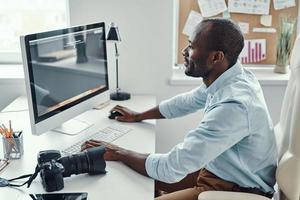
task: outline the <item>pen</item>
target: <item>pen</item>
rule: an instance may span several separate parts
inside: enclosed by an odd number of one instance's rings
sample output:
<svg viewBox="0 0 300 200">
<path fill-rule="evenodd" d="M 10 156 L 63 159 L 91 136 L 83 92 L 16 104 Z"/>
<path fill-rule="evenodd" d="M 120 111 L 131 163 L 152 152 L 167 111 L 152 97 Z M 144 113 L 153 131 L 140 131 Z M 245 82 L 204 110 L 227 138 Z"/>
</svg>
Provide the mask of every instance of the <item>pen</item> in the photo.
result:
<svg viewBox="0 0 300 200">
<path fill-rule="evenodd" d="M 22 132 L 23 131 L 20 131 L 17 137 L 19 138 L 21 136 Z"/>
<path fill-rule="evenodd" d="M 12 127 L 11 120 L 9 120 L 9 128 L 10 136 L 13 136 L 13 132 Z"/>
</svg>

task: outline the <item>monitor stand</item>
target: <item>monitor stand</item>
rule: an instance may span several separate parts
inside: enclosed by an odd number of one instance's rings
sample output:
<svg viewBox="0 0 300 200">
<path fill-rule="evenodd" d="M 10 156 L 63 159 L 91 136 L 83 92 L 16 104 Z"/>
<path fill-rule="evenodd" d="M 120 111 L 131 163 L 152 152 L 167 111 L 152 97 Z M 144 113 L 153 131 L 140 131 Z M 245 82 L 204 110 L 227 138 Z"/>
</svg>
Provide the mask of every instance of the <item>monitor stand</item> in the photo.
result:
<svg viewBox="0 0 300 200">
<path fill-rule="evenodd" d="M 60 126 L 53 129 L 53 131 L 69 135 L 76 135 L 87 129 L 93 125 L 81 120 L 77 119 L 72 119 L 67 121 Z"/>
</svg>

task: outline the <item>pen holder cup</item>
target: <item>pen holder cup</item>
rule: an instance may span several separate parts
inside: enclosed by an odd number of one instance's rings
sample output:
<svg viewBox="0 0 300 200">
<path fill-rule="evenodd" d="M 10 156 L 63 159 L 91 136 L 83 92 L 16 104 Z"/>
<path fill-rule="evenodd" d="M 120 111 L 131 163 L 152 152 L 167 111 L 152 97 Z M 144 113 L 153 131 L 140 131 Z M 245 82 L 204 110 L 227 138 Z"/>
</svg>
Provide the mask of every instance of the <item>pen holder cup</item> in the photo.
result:
<svg viewBox="0 0 300 200">
<path fill-rule="evenodd" d="M 21 157 L 24 153 L 23 138 L 23 133 L 22 135 L 21 133 L 19 137 L 5 138 L 3 136 L 2 140 L 3 144 L 3 148 L 4 158 L 9 159 L 20 159 Z M 14 135 L 18 136 L 19 134 L 19 132 L 15 132 Z"/>
</svg>

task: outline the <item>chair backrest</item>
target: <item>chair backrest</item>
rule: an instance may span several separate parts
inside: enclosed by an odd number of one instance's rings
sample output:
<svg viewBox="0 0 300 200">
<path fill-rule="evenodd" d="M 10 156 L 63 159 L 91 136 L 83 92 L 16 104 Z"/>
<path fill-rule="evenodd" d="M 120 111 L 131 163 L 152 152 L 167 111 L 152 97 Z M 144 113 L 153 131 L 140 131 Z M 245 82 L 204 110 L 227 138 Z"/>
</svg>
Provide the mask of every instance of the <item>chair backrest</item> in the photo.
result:
<svg viewBox="0 0 300 200">
<path fill-rule="evenodd" d="M 295 42 L 294 47 L 292 51 L 290 62 L 290 77 L 283 101 L 279 123 L 275 127 L 275 134 L 277 138 L 278 145 L 279 151 L 279 164 L 276 173 L 276 177 L 278 185 L 280 189 L 288 200 L 299 200 L 300 194 L 300 33 Z"/>
</svg>

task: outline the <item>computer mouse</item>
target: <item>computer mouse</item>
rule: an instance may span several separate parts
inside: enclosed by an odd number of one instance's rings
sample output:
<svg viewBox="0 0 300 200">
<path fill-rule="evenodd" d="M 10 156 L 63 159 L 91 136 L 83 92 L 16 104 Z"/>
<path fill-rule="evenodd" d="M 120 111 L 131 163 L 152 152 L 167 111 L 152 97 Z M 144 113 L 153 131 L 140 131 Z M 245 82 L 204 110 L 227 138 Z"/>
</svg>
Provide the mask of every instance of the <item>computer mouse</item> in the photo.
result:
<svg viewBox="0 0 300 200">
<path fill-rule="evenodd" d="M 118 116 L 124 116 L 119 112 L 114 110 L 112 111 L 111 111 L 109 116 L 107 117 L 110 119 L 114 119 Z"/>
</svg>

